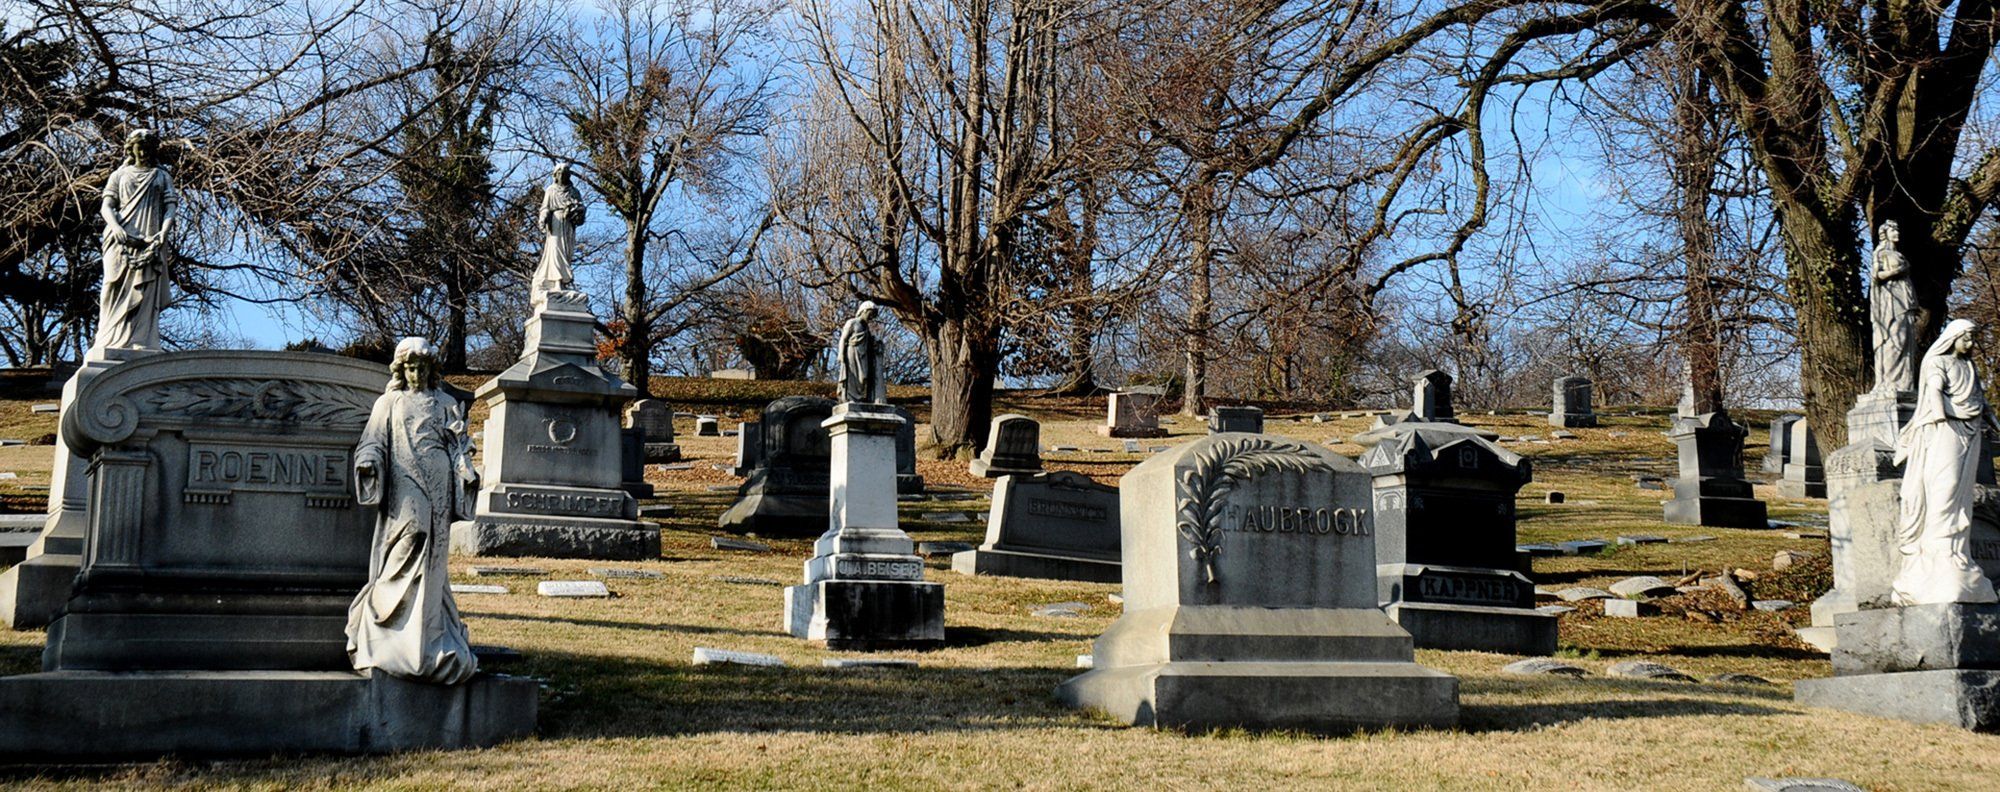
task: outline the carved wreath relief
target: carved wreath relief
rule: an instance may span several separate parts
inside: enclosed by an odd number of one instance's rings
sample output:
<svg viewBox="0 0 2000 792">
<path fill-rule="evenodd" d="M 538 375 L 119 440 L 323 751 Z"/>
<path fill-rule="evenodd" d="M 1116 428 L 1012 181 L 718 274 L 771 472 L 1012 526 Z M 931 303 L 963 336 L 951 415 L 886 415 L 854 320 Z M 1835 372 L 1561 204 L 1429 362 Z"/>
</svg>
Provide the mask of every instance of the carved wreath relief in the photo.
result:
<svg viewBox="0 0 2000 792">
<path fill-rule="evenodd" d="M 242 418 L 294 420 L 308 423 L 365 422 L 372 405 L 358 400 L 353 389 L 309 381 L 206 379 L 172 382 L 134 395 L 134 399 L 154 414 L 212 418 Z"/>
<path fill-rule="evenodd" d="M 1332 471 L 1326 461 L 1300 444 L 1261 437 L 1223 440 L 1197 453 L 1192 468 L 1182 473 L 1179 488 L 1177 533 L 1190 544 L 1189 556 L 1202 566 L 1205 584 L 1218 583 L 1215 561 L 1219 554 L 1223 512 L 1229 494 L 1244 480 L 1252 476 L 1278 472 L 1304 473 L 1317 470 Z"/>
</svg>

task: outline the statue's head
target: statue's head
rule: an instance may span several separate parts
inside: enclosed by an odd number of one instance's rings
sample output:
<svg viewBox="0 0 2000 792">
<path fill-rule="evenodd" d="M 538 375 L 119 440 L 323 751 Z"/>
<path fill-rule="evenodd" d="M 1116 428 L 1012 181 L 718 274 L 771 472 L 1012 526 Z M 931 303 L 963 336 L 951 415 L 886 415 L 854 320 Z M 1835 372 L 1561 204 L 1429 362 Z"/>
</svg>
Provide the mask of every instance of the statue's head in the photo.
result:
<svg viewBox="0 0 2000 792">
<path fill-rule="evenodd" d="M 429 390 L 436 386 L 438 372 L 438 356 L 436 348 L 427 339 L 420 337 L 407 337 L 397 344 L 391 364 L 390 390 Z"/>
<path fill-rule="evenodd" d="M 131 131 L 125 138 L 124 147 L 128 162 L 136 166 L 149 166 L 155 163 L 158 150 L 158 137 L 153 131 L 145 129 Z"/>
<path fill-rule="evenodd" d="M 1941 331 L 1938 338 L 1931 347 L 1930 354 L 1949 354 L 1961 357 L 1970 356 L 1977 344 L 1977 323 L 1963 318 L 1950 320 Z"/>
<path fill-rule="evenodd" d="M 566 162 L 556 162 L 553 168 L 552 178 L 557 183 L 568 185 L 571 180 L 570 165 Z"/>
<path fill-rule="evenodd" d="M 1876 238 L 1878 245 L 1884 244 L 1893 245 L 1899 240 L 1899 226 L 1895 220 L 1885 220 L 1878 226 Z"/>
<path fill-rule="evenodd" d="M 871 301 L 864 301 L 860 306 L 857 312 L 857 316 L 865 322 L 872 322 L 879 310 L 877 305 Z"/>
</svg>

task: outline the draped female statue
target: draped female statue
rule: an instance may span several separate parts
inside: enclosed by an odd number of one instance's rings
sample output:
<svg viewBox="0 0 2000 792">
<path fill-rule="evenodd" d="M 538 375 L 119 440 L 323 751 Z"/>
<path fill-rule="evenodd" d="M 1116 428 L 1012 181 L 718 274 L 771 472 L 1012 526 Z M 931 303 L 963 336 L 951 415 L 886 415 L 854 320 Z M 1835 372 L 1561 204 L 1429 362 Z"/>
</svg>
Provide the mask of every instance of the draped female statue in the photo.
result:
<svg viewBox="0 0 2000 792">
<path fill-rule="evenodd" d="M 837 350 L 840 376 L 838 401 L 887 404 L 886 387 L 882 373 L 882 353 L 880 341 L 871 323 L 879 308 L 872 302 L 862 302 L 855 317 L 844 323 L 838 335 Z"/>
<path fill-rule="evenodd" d="M 546 294 L 551 291 L 570 290 L 574 283 L 572 265 L 574 257 L 577 227 L 585 220 L 586 214 L 581 195 L 574 185 L 568 163 L 556 163 L 550 182 L 545 188 L 542 202 L 537 215 L 537 224 L 544 236 L 539 262 L 531 281 L 531 303 L 544 303 Z"/>
<path fill-rule="evenodd" d="M 1899 229 L 1896 221 L 1890 220 L 1880 224 L 1872 257 L 1870 303 L 1875 381 L 1873 392 L 1879 394 L 1894 394 L 1913 390 L 1915 383 L 1916 316 L 1908 263 L 1896 247 L 1899 240 Z"/>
<path fill-rule="evenodd" d="M 125 140 L 126 161 L 110 175 L 104 187 L 100 215 L 105 224 L 101 237 L 104 280 L 100 296 L 100 313 L 93 348 L 134 348 L 157 349 L 160 345 L 159 317 L 168 297 L 168 266 L 171 256 L 170 236 L 179 204 L 169 173 L 158 164 L 158 138 L 149 130 L 135 130 Z"/>
<path fill-rule="evenodd" d="M 1961 319 L 1951 321 L 1921 360 L 1916 412 L 1898 436 L 1893 461 L 1906 466 L 1900 490 L 1898 541 L 1903 564 L 1891 590 L 1895 605 L 1996 602 L 1996 590 L 1968 553 L 1976 471 L 1983 448 L 1983 431 L 1989 426 L 2000 429 L 1984 397 L 1981 381 L 1968 355 L 1973 350 L 1975 323 Z"/>
<path fill-rule="evenodd" d="M 472 465 L 472 447 L 457 400 L 438 387 L 436 350 L 423 338 L 406 338 L 395 349 L 388 391 L 376 400 L 354 459 L 359 504 L 379 507 L 371 549 L 368 580 L 349 608 L 347 650 L 355 670 L 375 669 L 400 678 L 437 684 L 458 684 L 471 678 L 478 666 L 449 589 L 447 563 L 451 522 L 472 517 L 477 478 Z"/>
</svg>

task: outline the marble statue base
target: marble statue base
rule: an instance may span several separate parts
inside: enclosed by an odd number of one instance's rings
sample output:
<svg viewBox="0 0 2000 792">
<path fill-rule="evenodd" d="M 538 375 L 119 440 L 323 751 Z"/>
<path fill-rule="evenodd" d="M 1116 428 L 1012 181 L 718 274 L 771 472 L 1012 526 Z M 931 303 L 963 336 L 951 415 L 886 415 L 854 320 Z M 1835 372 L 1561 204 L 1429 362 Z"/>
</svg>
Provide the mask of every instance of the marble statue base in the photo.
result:
<svg viewBox="0 0 2000 792">
<path fill-rule="evenodd" d="M 517 515 L 482 513 L 472 520 L 453 523 L 450 548 L 453 553 L 474 556 L 576 558 L 615 560 L 653 560 L 660 556 L 660 529 L 652 523 L 635 520 L 539 515 Z"/>
<path fill-rule="evenodd" d="M 1797 703 L 1922 723 L 1938 723 L 1981 731 L 2000 731 L 2000 604 L 1943 604 L 1865 609 L 1839 615 L 1835 621 L 1839 637 L 1833 655 L 1835 678 L 1802 680 L 1794 684 Z"/>
<path fill-rule="evenodd" d="M 533 734 L 540 692 L 533 679 L 483 673 L 461 686 L 437 686 L 345 671 L 169 671 L 115 672 L 65 670 L 0 678 L 0 758 L 106 760 L 182 756 L 256 756 L 305 753 L 362 754 L 485 747 Z"/>
</svg>

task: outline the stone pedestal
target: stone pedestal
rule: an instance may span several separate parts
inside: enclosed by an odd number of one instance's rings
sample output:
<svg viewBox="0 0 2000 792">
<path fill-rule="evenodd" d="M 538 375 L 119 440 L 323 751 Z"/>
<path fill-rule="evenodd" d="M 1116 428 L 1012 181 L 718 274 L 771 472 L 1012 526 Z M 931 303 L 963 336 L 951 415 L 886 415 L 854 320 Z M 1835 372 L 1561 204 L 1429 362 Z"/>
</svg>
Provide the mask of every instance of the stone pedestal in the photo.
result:
<svg viewBox="0 0 2000 792">
<path fill-rule="evenodd" d="M 594 320 L 581 292 L 550 292 L 527 324 L 526 354 L 517 363 L 481 386 L 475 396 L 492 408 L 484 431 L 484 471 L 474 519 L 453 525 L 451 543 L 452 552 L 481 556 L 527 556 L 649 560 L 659 556 L 659 528 L 637 519 L 637 500 L 621 486 L 626 480 L 619 413 L 637 390 L 595 364 Z"/>
<path fill-rule="evenodd" d="M 1518 568 L 1514 503 L 1517 491 L 1532 479 L 1531 462 L 1455 425 L 1407 422 L 1396 426 L 1360 459 L 1373 477 L 1377 595 L 1386 612 L 1414 637 L 1416 647 L 1537 655 L 1553 654 L 1557 643 L 1556 618 L 1536 611 L 1532 583 Z"/>
<path fill-rule="evenodd" d="M 826 532 L 816 541 L 814 556 L 805 563 L 804 583 L 785 590 L 784 615 L 789 634 L 840 649 L 868 649 L 934 645 L 943 641 L 943 584 L 924 582 L 924 565 L 908 535 L 898 525 L 895 474 L 895 435 L 904 420 L 886 405 L 851 403 L 838 404 L 823 425 L 830 431 L 831 483 Z"/>
<path fill-rule="evenodd" d="M 1572 375 L 1558 378 L 1553 383 L 1552 409 L 1549 418 L 1550 425 L 1563 428 L 1594 427 L 1598 424 L 1593 408 L 1593 382 L 1585 377 Z"/>
<path fill-rule="evenodd" d="M 2000 731 L 2000 604 L 1948 604 L 1864 609 L 1839 615 L 1835 620 L 1838 641 L 1832 657 L 1836 676 L 1830 679 L 1802 680 L 1795 684 L 1795 699 L 1799 703 L 1921 723 L 1938 723 L 1982 731 Z"/>
<path fill-rule="evenodd" d="M 1458 715 L 1456 678 L 1414 664 L 1412 638 L 1379 610 L 1372 581 L 1375 555 L 1368 475 L 1358 465 L 1325 449 L 1265 435 L 1223 434 L 1204 437 L 1155 456 L 1126 474 L 1120 486 L 1125 613 L 1094 645 L 1094 670 L 1062 683 L 1056 694 L 1068 706 L 1095 708 L 1125 723 L 1199 729 L 1238 727 L 1340 732 L 1363 728 L 1453 725 Z"/>
<path fill-rule="evenodd" d="M 0 618 L 16 631 L 47 627 L 59 614 L 69 595 L 80 564 L 86 530 L 89 485 L 88 459 L 75 454 L 60 438 L 55 447 L 47 517 L 40 535 L 28 548 L 24 560 L 0 573 Z M 61 413 L 69 412 L 78 392 L 101 375 L 124 362 L 158 354 L 155 350 L 127 349 L 92 349 L 85 362 L 62 386 Z"/>
<path fill-rule="evenodd" d="M 1783 477 L 1778 486 L 1779 492 L 1788 498 L 1825 498 L 1827 494 L 1824 470 L 1816 437 L 1807 421 L 1798 421 L 1793 424 L 1791 430 L 1792 437 L 1789 443 L 1789 456 L 1783 468 Z"/>
<path fill-rule="evenodd" d="M 1162 394 L 1154 389 L 1134 389 L 1126 392 L 1113 393 L 1108 396 L 1108 411 L 1106 425 L 1099 427 L 1099 433 L 1113 438 L 1146 438 L 1167 436 L 1167 432 L 1158 425 L 1157 403 Z"/>
<path fill-rule="evenodd" d="M 1040 454 L 1040 428 L 1038 422 L 1026 416 L 1017 414 L 1005 414 L 995 418 L 990 427 L 987 443 L 978 456 L 969 463 L 969 470 L 974 475 L 995 478 L 1011 475 L 1033 475 L 1043 471 L 1043 463 Z"/>
<path fill-rule="evenodd" d="M 1216 406 L 1211 408 L 1209 423 L 1211 433 L 1235 432 L 1257 434 L 1263 431 L 1264 414 L 1261 408 L 1249 406 Z"/>
<path fill-rule="evenodd" d="M 1743 476 L 1741 454 L 1747 430 L 1731 421 L 1726 411 L 1718 411 L 1689 418 L 1678 418 L 1668 434 L 1678 446 L 1680 474 L 1674 484 L 1675 497 L 1663 506 L 1667 523 L 1752 529 L 1769 527 L 1765 504 L 1754 498 L 1752 486 Z"/>
<path fill-rule="evenodd" d="M 1418 420 L 1432 422 L 1456 422 L 1452 393 L 1453 378 L 1447 373 L 1433 369 L 1419 373 L 1413 383 L 1413 399 L 1411 414 Z"/>
<path fill-rule="evenodd" d="M 1001 477 L 994 491 L 986 539 L 979 548 L 954 554 L 951 565 L 955 573 L 1116 583 L 1120 580 L 1120 509 L 1118 489 L 1098 484 L 1082 474 L 1060 471 L 1034 475 Z"/>
<path fill-rule="evenodd" d="M 62 437 L 73 455 L 90 460 L 87 530 L 75 585 L 42 653 L 44 672 L 0 679 L 0 754 L 23 757 L 124 758 L 165 754 L 262 754 L 304 751 L 365 752 L 484 745 L 533 732 L 538 691 L 533 681 L 486 675 L 458 687 L 416 685 L 354 673 L 345 652 L 346 610 L 366 579 L 374 513 L 353 503 L 352 456 L 362 428 L 389 375 L 384 366 L 337 356 L 287 352 L 163 353 L 122 364 L 83 385 L 63 419 Z"/>
</svg>

